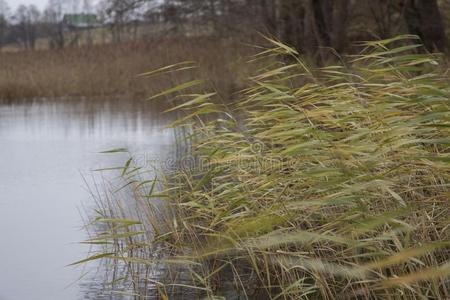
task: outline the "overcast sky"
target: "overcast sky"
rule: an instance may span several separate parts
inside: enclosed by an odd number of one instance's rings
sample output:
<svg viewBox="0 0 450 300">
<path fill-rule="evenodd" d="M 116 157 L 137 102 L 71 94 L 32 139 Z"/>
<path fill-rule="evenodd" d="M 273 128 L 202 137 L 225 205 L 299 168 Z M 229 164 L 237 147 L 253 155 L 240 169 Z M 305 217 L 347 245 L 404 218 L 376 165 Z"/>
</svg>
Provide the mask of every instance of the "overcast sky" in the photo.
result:
<svg viewBox="0 0 450 300">
<path fill-rule="evenodd" d="M 11 9 L 15 10 L 20 4 L 24 4 L 28 5 L 30 4 L 34 4 L 40 9 L 41 9 L 45 8 L 46 4 L 47 4 L 48 0 L 7 0 Z"/>
<path fill-rule="evenodd" d="M 15 10 L 19 5 L 23 4 L 28 5 L 33 4 L 35 5 L 41 10 L 45 9 L 47 5 L 49 0 L 6 0 L 6 1 L 9 5 L 12 11 L 16 11 Z M 69 9 L 74 6 L 70 3 L 74 3 L 78 4 L 78 9 L 81 9 L 83 4 L 83 0 L 69 0 L 64 2 L 68 4 Z M 96 3 L 98 3 L 98 0 L 91 0 L 87 1 L 92 5 L 95 6 Z"/>
</svg>

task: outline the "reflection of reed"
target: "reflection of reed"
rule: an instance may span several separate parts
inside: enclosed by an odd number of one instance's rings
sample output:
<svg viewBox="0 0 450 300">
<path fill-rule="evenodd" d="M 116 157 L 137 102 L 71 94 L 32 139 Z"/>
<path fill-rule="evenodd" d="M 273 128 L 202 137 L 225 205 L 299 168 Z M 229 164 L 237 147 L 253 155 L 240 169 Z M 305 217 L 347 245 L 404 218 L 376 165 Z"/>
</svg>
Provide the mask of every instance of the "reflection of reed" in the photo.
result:
<svg viewBox="0 0 450 300">
<path fill-rule="evenodd" d="M 150 199 L 146 197 L 160 188 L 160 182 L 151 179 L 157 172 L 147 172 L 133 175 L 143 182 L 148 181 L 152 184 L 137 189 L 131 185 L 123 187 L 125 177 L 108 176 L 108 180 L 103 174 L 100 183 L 93 180 L 93 186 L 89 187 L 98 215 L 88 217 L 95 221 L 87 224 L 86 228 L 92 240 L 91 254 L 110 252 L 111 253 L 121 254 L 113 257 L 105 257 L 97 261 L 96 267 L 85 277 L 79 283 L 83 299 L 106 299 L 117 300 L 140 299 L 161 299 L 162 294 L 169 295 L 170 299 L 198 299 L 203 293 L 202 289 L 197 290 L 186 287 L 194 285 L 191 266 L 168 263 L 166 261 L 170 254 L 163 244 L 148 245 L 147 241 L 154 241 L 156 235 L 164 232 L 155 233 L 154 229 L 158 223 L 158 231 L 170 230 L 163 223 L 173 219 L 171 210 L 162 199 Z M 125 233 L 129 233 L 143 231 L 143 235 L 135 235 L 124 238 L 114 238 L 107 243 L 98 242 L 97 237 L 114 234 L 119 237 Z M 125 230 L 113 222 L 94 222 L 100 218 L 115 220 L 123 220 L 133 225 L 126 226 Z M 139 224 L 133 224 L 131 220 L 140 220 Z M 124 258 L 134 258 L 128 261 Z M 162 155 L 161 161 L 165 160 Z"/>
<path fill-rule="evenodd" d="M 121 134 L 125 131 L 138 135 L 148 135 L 149 131 L 156 130 L 160 130 L 172 117 L 168 114 L 161 114 L 160 111 L 164 109 L 159 103 L 136 101 L 127 98 L 105 99 L 101 101 L 96 101 L 89 98 L 75 98 L 61 99 L 38 99 L 23 101 L 14 101 L 13 103 L 0 105 L 3 117 L 0 121 L 0 126 L 10 127 L 13 121 L 15 127 L 19 126 L 33 130 L 38 130 L 42 133 L 56 131 L 64 131 L 66 136 L 75 135 L 82 137 L 101 135 L 113 136 Z"/>
<path fill-rule="evenodd" d="M 96 271 L 79 283 L 80 289 L 80 299 L 95 300 L 107 299 L 111 300 L 152 299 L 161 299 L 157 282 L 173 283 L 172 288 L 168 283 L 166 287 L 166 294 L 172 299 L 179 299 L 190 300 L 199 299 L 202 293 L 194 291 L 183 286 L 191 284 L 191 280 L 189 280 L 189 274 L 187 269 L 180 268 L 175 270 L 169 270 L 163 266 L 155 266 L 143 268 L 139 271 L 138 275 L 134 274 L 133 279 L 131 277 L 128 266 L 117 266 L 116 262 L 105 259 L 101 262 Z M 139 282 L 139 286 L 137 286 L 136 282 Z M 135 268 L 134 272 L 138 272 Z"/>
<path fill-rule="evenodd" d="M 75 209 L 87 196 L 84 190 L 80 188 L 83 183 L 79 173 L 88 174 L 89 170 L 104 166 L 119 165 L 122 161 L 122 157 L 97 154 L 107 147 L 123 146 L 137 152 L 145 150 L 145 157 L 160 157 L 160 153 L 167 153 L 173 138 L 171 130 L 162 130 L 171 116 L 158 113 L 163 109 L 157 103 L 137 101 L 121 98 L 98 101 L 86 98 L 64 98 L 59 99 L 39 99 L 0 104 L 0 134 L 1 154 L 0 213 L 2 222 L 15 229 L 8 232 L 4 237 L 11 247 L 3 247 L 0 251 L 2 271 L 0 288 L 1 298 L 10 299 L 15 296 L 24 299 L 47 297 L 44 284 L 51 281 L 52 287 L 65 295 L 77 293 L 77 284 L 70 285 L 80 275 L 79 271 L 61 267 L 71 262 L 83 252 L 84 246 L 69 244 L 84 239 L 84 234 L 77 230 L 80 221 Z M 100 299 L 101 291 L 109 287 L 103 278 L 119 278 L 123 273 L 121 269 L 114 271 L 106 270 L 106 265 L 102 265 L 98 270 L 94 270 L 81 279 L 81 287 L 91 299 Z M 11 267 L 4 263 L 11 257 L 21 257 L 21 262 Z M 26 279 L 23 274 L 36 273 L 37 268 L 41 278 Z M 28 289 L 21 290 L 22 279 L 27 280 Z M 70 296 L 63 297 L 55 294 L 56 299 L 74 298 Z M 29 251 L 28 243 L 33 243 L 33 251 Z M 62 269 L 53 272 L 52 265 Z M 90 280 L 94 276 L 102 280 Z M 121 282 L 116 282 L 115 289 Z M 68 291 L 63 289 L 69 285 Z M 13 225 L 16 221 L 20 226 Z"/>
</svg>

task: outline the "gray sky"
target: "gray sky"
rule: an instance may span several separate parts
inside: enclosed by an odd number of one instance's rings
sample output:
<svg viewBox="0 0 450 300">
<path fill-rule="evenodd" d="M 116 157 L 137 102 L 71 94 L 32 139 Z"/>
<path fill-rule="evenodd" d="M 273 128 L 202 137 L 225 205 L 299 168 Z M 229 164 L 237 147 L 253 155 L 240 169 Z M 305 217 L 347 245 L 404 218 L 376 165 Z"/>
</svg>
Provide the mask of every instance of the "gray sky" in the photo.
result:
<svg viewBox="0 0 450 300">
<path fill-rule="evenodd" d="M 35 5 L 41 10 L 45 9 L 48 3 L 48 0 L 6 0 L 6 1 L 9 5 L 12 11 L 14 12 L 17 7 L 22 4 L 28 5 L 33 4 Z M 67 3 L 69 9 L 73 8 L 73 3 L 77 4 L 78 9 L 81 9 L 83 4 L 83 0 L 70 0 L 64 2 Z M 89 0 L 89 3 L 94 6 L 97 2 L 98 4 L 98 0 Z"/>
<path fill-rule="evenodd" d="M 15 10 L 20 4 L 24 4 L 28 5 L 31 4 L 35 4 L 38 8 L 42 10 L 47 4 L 48 0 L 7 0 L 8 3 L 12 10 Z"/>
</svg>

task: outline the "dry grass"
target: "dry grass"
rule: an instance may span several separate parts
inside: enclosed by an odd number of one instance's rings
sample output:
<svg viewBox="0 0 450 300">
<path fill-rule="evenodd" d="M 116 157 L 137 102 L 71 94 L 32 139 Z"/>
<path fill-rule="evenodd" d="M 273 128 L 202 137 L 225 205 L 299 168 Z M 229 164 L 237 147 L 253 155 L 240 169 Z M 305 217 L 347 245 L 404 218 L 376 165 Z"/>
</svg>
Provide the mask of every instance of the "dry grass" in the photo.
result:
<svg viewBox="0 0 450 300">
<path fill-rule="evenodd" d="M 138 74 L 178 61 L 190 60 L 197 61 L 201 67 L 193 76 L 212 79 L 219 91 L 226 94 L 235 89 L 245 73 L 242 60 L 252 51 L 250 47 L 246 46 L 238 41 L 203 37 L 171 37 L 128 43 L 79 47 L 56 50 L 43 50 L 0 53 L 0 99 L 7 100 L 42 97 L 89 97 L 120 96 L 143 97 L 153 94 L 166 86 L 177 84 L 177 80 L 181 81 L 188 78 L 173 78 L 169 81 L 158 78 L 147 79 L 137 78 Z"/>
<path fill-rule="evenodd" d="M 136 293 L 148 294 L 149 279 L 162 299 L 168 299 L 174 282 L 150 279 L 143 273 L 132 273 L 143 266 L 150 269 L 161 264 L 185 267 L 192 278 L 187 287 L 201 292 L 209 299 L 237 298 L 256 299 L 449 299 L 449 236 L 449 111 L 450 85 L 435 56 L 411 53 L 414 45 L 397 48 L 393 44 L 413 37 L 406 36 L 391 40 L 367 43 L 361 55 L 350 57 L 346 66 L 335 65 L 319 69 L 308 68 L 295 50 L 274 41 L 274 47 L 256 57 L 268 65 L 249 79 L 249 85 L 234 104 L 224 104 L 213 94 L 199 95 L 186 93 L 195 83 L 180 85 L 164 93 L 185 100 L 175 109 L 187 115 L 178 122 L 192 134 L 186 136 L 189 152 L 180 162 L 196 160 L 195 166 L 163 174 L 163 180 L 141 181 L 138 174 L 144 170 L 135 167 L 130 159 L 120 173 L 137 202 L 142 204 L 137 222 L 128 219 L 135 218 L 108 204 L 94 223 L 108 224 L 110 228 L 92 239 L 91 243 L 108 243 L 100 253 L 85 261 L 106 257 L 129 266 Z M 165 200 L 173 215 L 163 215 L 153 203 L 157 198 Z M 158 181 L 165 186 L 164 192 L 157 191 Z M 177 65 L 163 71 L 181 68 Z"/>
</svg>

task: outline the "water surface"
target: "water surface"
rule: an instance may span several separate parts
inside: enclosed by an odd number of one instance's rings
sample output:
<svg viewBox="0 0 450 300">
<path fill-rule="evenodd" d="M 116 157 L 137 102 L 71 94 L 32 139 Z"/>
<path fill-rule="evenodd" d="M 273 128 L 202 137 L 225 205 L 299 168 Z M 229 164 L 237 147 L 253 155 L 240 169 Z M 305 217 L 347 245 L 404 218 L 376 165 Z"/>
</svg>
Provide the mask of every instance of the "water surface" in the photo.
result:
<svg viewBox="0 0 450 300">
<path fill-rule="evenodd" d="M 173 139 L 172 133 L 164 129 L 165 125 L 154 111 L 144 105 L 121 101 L 92 101 L 85 100 L 38 101 L 16 104 L 0 104 L 0 225 L 2 229 L 0 253 L 0 300 L 96 299 L 91 297 L 99 293 L 93 289 L 102 285 L 86 281 L 95 278 L 92 273 L 85 275 L 89 270 L 64 266 L 87 256 L 87 247 L 78 243 L 86 238 L 80 208 L 93 205 L 82 176 L 90 176 L 92 169 L 115 166 L 123 163 L 125 156 L 100 154 L 100 151 L 126 146 L 134 153 L 145 153 L 145 157 L 161 157 L 170 152 Z"/>
</svg>

